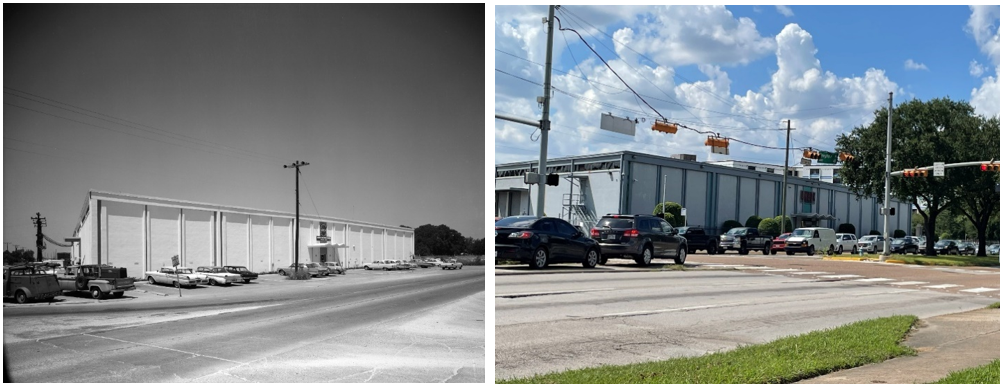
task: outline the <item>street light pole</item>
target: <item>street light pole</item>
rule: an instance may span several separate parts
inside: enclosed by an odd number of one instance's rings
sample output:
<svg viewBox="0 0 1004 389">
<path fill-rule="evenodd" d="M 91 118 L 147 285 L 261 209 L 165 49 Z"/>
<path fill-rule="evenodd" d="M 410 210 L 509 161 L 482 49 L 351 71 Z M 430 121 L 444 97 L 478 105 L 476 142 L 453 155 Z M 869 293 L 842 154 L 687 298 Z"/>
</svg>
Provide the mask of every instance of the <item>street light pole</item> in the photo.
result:
<svg viewBox="0 0 1004 389">
<path fill-rule="evenodd" d="M 537 184 L 538 189 L 536 217 L 543 217 L 544 212 L 545 186 L 544 178 L 547 174 L 546 169 L 547 141 L 550 127 L 549 118 L 549 111 L 551 91 L 551 75 L 552 53 L 554 15 L 555 5 L 550 5 L 547 21 L 548 28 L 546 59 L 544 81 L 544 89 L 542 118 L 540 123 L 541 135 L 541 141 L 538 174 L 539 180 Z"/>
<path fill-rule="evenodd" d="M 785 162 L 783 174 L 782 194 L 781 225 L 782 234 L 787 232 L 786 229 L 786 222 L 787 218 L 786 213 L 786 202 L 787 182 L 788 172 L 789 156 L 790 152 L 789 148 L 791 125 L 790 120 L 787 120 L 786 143 L 786 147 Z"/>
<path fill-rule="evenodd" d="M 893 92 L 889 92 L 889 102 L 887 126 L 887 142 L 885 166 L 885 190 L 883 206 L 884 210 L 883 215 L 884 225 L 883 229 L 884 247 L 883 252 L 879 259 L 881 261 L 885 261 L 890 254 L 889 234 L 888 230 L 889 222 L 889 214 L 891 166 L 891 140 L 892 114 Z"/>
<path fill-rule="evenodd" d="M 301 161 L 297 161 L 291 165 L 284 165 L 284 168 L 296 168 L 295 192 L 296 196 L 295 216 L 296 214 L 295 228 L 294 253 L 294 271 L 298 270 L 298 251 L 299 225 L 299 200 L 298 189 L 299 167 L 309 165 L 309 163 Z"/>
</svg>

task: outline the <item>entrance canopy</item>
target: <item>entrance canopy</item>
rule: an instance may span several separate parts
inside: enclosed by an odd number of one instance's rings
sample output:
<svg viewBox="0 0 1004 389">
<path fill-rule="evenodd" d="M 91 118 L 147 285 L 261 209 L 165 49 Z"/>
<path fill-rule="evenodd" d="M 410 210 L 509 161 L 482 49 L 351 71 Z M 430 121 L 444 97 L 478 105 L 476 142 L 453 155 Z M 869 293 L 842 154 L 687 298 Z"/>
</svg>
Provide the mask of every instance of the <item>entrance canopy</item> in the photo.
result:
<svg viewBox="0 0 1004 389">
<path fill-rule="evenodd" d="M 308 248 L 343 248 L 348 247 L 348 245 L 343 243 L 334 243 L 331 242 L 327 243 L 308 243 Z"/>
</svg>

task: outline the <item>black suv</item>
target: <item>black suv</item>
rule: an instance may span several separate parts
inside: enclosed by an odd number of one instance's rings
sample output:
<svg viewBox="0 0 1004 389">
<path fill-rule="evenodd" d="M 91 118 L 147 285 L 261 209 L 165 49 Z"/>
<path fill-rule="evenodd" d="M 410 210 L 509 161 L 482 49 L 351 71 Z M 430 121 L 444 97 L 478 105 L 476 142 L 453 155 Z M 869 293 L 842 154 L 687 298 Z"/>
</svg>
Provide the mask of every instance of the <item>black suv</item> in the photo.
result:
<svg viewBox="0 0 1004 389">
<path fill-rule="evenodd" d="M 574 226 L 563 220 L 551 217 L 538 218 L 534 216 L 512 216 L 498 220 L 495 224 L 495 259 L 510 259 L 529 264 L 532 269 L 542 268 L 552 263 L 580 263 L 587 268 L 593 268 L 600 260 L 600 247 L 596 242 Z"/>
<path fill-rule="evenodd" d="M 607 258 L 629 256 L 634 259 L 637 264 L 645 266 L 649 265 L 653 257 L 668 257 L 673 258 L 675 263 L 680 264 L 685 263 L 687 252 L 687 241 L 684 237 L 679 235 L 677 230 L 663 219 L 653 215 L 619 215 L 609 214 L 602 217 L 591 231 L 592 238 L 599 242 L 602 254 L 601 263 L 606 263 Z"/>
</svg>

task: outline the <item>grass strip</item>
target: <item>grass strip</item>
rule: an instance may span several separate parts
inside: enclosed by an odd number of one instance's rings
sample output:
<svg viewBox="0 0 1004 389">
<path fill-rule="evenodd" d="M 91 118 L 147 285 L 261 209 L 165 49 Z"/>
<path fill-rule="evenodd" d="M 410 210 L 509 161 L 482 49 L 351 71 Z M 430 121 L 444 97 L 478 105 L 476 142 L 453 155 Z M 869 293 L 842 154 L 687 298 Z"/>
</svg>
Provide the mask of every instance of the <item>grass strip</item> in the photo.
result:
<svg viewBox="0 0 1004 389">
<path fill-rule="evenodd" d="M 1000 384 L 1000 360 L 996 359 L 988 364 L 953 372 L 940 380 L 931 384 Z"/>
<path fill-rule="evenodd" d="M 1000 307 L 1000 302 L 996 302 L 988 306 L 987 308 L 995 309 L 999 309 Z"/>
<path fill-rule="evenodd" d="M 638 384 L 766 384 L 789 383 L 845 369 L 881 361 L 898 356 L 915 354 L 914 349 L 899 345 L 918 318 L 914 316 L 895 316 L 862 321 L 827 330 L 815 331 L 806 334 L 781 338 L 765 344 L 741 346 L 734 350 L 701 356 L 615 366 L 605 366 L 538 375 L 532 377 L 495 381 L 499 384 L 599 384 L 603 383 Z"/>
<path fill-rule="evenodd" d="M 900 260 L 907 264 L 913 264 L 931 266 L 968 266 L 991 267 L 996 267 L 1000 265 L 999 256 L 989 256 L 985 257 L 952 255 L 928 256 L 906 254 L 894 254 L 888 257 L 891 259 Z M 869 254 L 848 254 L 834 255 L 835 258 L 861 258 L 878 259 L 880 254 Z"/>
</svg>

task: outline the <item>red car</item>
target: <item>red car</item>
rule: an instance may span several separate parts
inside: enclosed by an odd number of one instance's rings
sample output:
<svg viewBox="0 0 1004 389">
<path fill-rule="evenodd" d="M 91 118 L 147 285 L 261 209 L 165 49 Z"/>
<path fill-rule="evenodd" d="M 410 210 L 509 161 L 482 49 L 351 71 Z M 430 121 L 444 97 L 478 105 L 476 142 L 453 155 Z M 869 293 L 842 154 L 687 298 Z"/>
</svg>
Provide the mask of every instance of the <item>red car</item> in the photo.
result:
<svg viewBox="0 0 1004 389">
<path fill-rule="evenodd" d="M 791 233 L 785 233 L 773 239 L 770 252 L 772 256 L 779 251 L 784 251 L 785 246 L 785 242 L 788 237 L 790 237 Z"/>
</svg>

